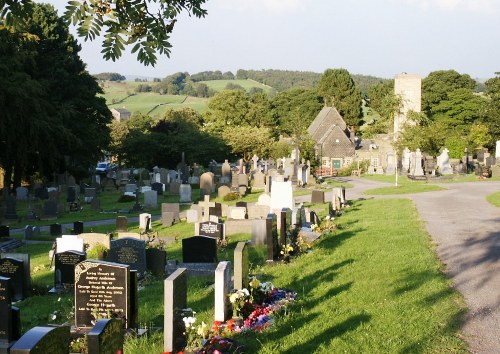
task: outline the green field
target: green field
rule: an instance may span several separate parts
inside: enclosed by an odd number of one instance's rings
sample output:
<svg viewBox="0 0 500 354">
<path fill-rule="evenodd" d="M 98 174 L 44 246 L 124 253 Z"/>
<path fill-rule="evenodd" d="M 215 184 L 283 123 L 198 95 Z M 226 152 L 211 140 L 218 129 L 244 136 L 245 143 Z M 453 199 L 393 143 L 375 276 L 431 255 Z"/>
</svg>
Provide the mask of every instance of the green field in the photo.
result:
<svg viewBox="0 0 500 354">
<path fill-rule="evenodd" d="M 264 92 L 269 93 L 272 89 L 272 87 L 266 85 L 253 80 L 248 79 L 246 80 L 222 80 L 200 81 L 205 84 L 210 88 L 218 92 L 224 90 L 227 84 L 233 84 L 242 86 L 248 93 L 252 88 L 260 88 L 264 90 Z"/>
<path fill-rule="evenodd" d="M 153 92 L 145 93 L 136 93 L 135 88 L 141 84 L 148 84 L 154 86 L 155 82 L 140 82 L 130 81 L 114 82 L 108 81 L 102 84 L 104 92 L 103 96 L 106 100 L 107 104 L 110 109 L 115 108 L 125 108 L 134 114 L 135 113 L 147 114 L 154 117 L 161 116 L 169 109 L 179 109 L 188 107 L 202 113 L 207 110 L 208 98 L 204 98 L 192 97 L 184 95 L 161 95 Z M 261 88 L 268 94 L 272 89 L 271 87 L 252 80 L 214 80 L 212 81 L 203 81 L 209 88 L 217 92 L 224 90 L 228 83 L 236 84 L 242 86 L 247 92 L 254 87 Z"/>
</svg>

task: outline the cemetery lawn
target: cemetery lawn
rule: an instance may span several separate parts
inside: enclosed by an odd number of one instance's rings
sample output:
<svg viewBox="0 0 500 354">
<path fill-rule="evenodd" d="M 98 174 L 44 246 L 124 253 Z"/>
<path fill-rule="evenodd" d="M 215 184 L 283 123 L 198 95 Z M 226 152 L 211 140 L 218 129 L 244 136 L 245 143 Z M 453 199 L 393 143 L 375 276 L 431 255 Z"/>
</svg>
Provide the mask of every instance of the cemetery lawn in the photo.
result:
<svg viewBox="0 0 500 354">
<path fill-rule="evenodd" d="M 411 201 L 406 199 L 371 199 L 354 202 L 336 221 L 341 228 L 334 233 L 325 235 L 314 244 L 311 252 L 292 259 L 290 263 L 265 264 L 265 247 L 250 247 L 250 272 L 280 288 L 291 289 L 298 293 L 297 301 L 274 320 L 274 325 L 264 332 L 235 334 L 234 338 L 245 345 L 247 353 L 405 353 L 467 353 L 467 348 L 459 333 L 466 310 L 462 296 L 453 289 L 451 281 L 442 274 L 443 266 L 436 257 L 434 246 L 424 228 Z M 47 323 L 54 310 L 63 310 L 54 322 L 61 323 L 66 321 L 67 305 L 71 304 L 72 294 L 60 297 L 47 295 L 35 296 L 19 302 L 23 333 L 34 325 Z M 139 327 L 161 328 L 163 324 L 163 281 L 152 278 L 145 281 L 139 293 Z M 188 306 L 197 312 L 197 325 L 203 321 L 211 326 L 214 314 L 213 277 L 200 277 L 188 279 Z M 50 244 L 24 246 L 20 251 L 32 254 L 32 274 L 34 282 L 42 287 L 53 283 L 52 272 L 48 271 L 49 261 L 47 255 Z M 163 338 L 160 332 L 146 338 L 126 337 L 125 353 L 163 353 Z M 181 259 L 181 238 L 192 236 L 193 225 L 183 222 L 162 230 L 160 224 L 152 225 L 162 234 L 177 235 L 178 241 L 166 247 L 168 259 Z M 219 250 L 218 259 L 232 261 L 237 242 L 250 239 L 250 234 L 230 235 L 227 248 Z"/>
<path fill-rule="evenodd" d="M 492 194 L 491 194 L 487 197 L 487 201 L 491 204 L 497 207 L 500 207 L 500 192 L 496 192 Z"/>
<path fill-rule="evenodd" d="M 445 190 L 446 188 L 437 185 L 431 184 L 425 181 L 414 181 L 409 179 L 405 176 L 398 176 L 398 187 L 395 186 L 395 176 L 377 175 L 366 175 L 362 177 L 365 178 L 381 182 L 391 183 L 392 184 L 385 187 L 381 187 L 367 190 L 363 193 L 367 195 L 408 194 L 419 193 L 424 192 Z"/>
</svg>

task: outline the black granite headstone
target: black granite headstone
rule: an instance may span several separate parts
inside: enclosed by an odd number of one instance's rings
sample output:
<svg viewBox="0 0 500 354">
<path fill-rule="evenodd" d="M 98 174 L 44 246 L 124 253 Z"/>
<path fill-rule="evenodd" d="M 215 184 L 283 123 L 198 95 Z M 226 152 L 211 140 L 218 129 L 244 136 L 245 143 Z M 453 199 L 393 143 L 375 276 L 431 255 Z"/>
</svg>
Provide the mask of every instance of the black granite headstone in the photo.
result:
<svg viewBox="0 0 500 354">
<path fill-rule="evenodd" d="M 62 228 L 61 224 L 57 223 L 50 225 L 50 235 L 53 236 L 61 236 L 62 234 Z"/>
<path fill-rule="evenodd" d="M 1 347 L 9 346 L 7 344 L 19 338 L 20 336 L 20 323 L 19 308 L 11 306 L 11 297 L 10 278 L 0 277 L 0 343 L 5 344 Z"/>
<path fill-rule="evenodd" d="M 131 306 L 130 267 L 127 265 L 115 263 L 90 260 L 86 260 L 78 264 L 75 268 L 75 323 L 76 327 L 92 327 L 94 321 L 100 318 L 106 318 L 110 315 L 128 321 L 130 316 Z M 97 311 L 97 318 L 94 316 Z"/>
<path fill-rule="evenodd" d="M 10 354 L 48 354 L 46 353 L 55 354 L 66 354 L 69 352 L 70 336 L 70 326 L 38 326 L 31 329 L 22 336 L 10 349 Z"/>
<path fill-rule="evenodd" d="M 83 221 L 75 221 L 73 224 L 73 230 L 75 235 L 78 235 L 83 233 L 84 231 L 84 225 Z"/>
<path fill-rule="evenodd" d="M 317 212 L 311 211 L 310 214 L 310 223 L 313 224 L 318 225 L 320 224 L 320 220 L 317 214 L 315 213 Z"/>
<path fill-rule="evenodd" d="M 166 253 L 164 250 L 156 248 L 147 248 L 146 251 L 147 269 L 153 274 L 157 276 L 161 276 L 165 275 L 166 259 Z"/>
<path fill-rule="evenodd" d="M 284 209 L 280 212 L 280 227 L 279 234 L 280 244 L 284 245 L 286 244 L 287 228 L 287 211 L 288 210 Z"/>
<path fill-rule="evenodd" d="M 76 187 L 68 187 L 67 192 L 67 196 L 66 200 L 68 203 L 72 203 L 76 202 L 77 198 L 76 191 Z"/>
<path fill-rule="evenodd" d="M 68 288 L 73 286 L 75 281 L 75 266 L 86 259 L 86 254 L 83 252 L 73 251 L 69 250 L 71 251 L 67 251 L 55 254 L 55 288 L 64 287 Z"/>
<path fill-rule="evenodd" d="M 217 239 L 223 239 L 224 237 L 224 225 L 225 224 L 208 221 L 204 222 L 200 222 L 199 225 L 198 231 L 198 235 L 204 236 L 208 236 L 213 237 Z"/>
<path fill-rule="evenodd" d="M 30 254 L 26 253 L 7 252 L 0 254 L 0 258 L 13 258 L 19 260 L 23 262 L 24 271 L 23 282 L 23 291 L 24 297 L 29 297 L 32 289 L 31 284 L 31 278 L 30 274 L 31 271 Z"/>
<path fill-rule="evenodd" d="M 247 202 L 242 201 L 238 201 L 235 206 L 238 207 L 243 207 L 247 208 L 248 204 Z"/>
<path fill-rule="evenodd" d="M 49 218 L 56 218 L 58 209 L 57 202 L 53 200 L 47 200 L 44 204 L 43 213 L 44 217 Z"/>
<path fill-rule="evenodd" d="M 10 236 L 10 230 L 9 226 L 5 225 L 0 225 L 0 238 L 9 238 Z"/>
<path fill-rule="evenodd" d="M 209 215 L 213 215 L 218 217 L 222 217 L 222 205 L 219 203 L 215 203 L 215 206 L 213 207 L 209 207 Z"/>
<path fill-rule="evenodd" d="M 277 225 L 277 216 L 273 213 L 268 213 L 267 219 L 272 221 L 271 232 L 267 236 L 266 242 L 267 248 L 267 260 L 275 260 L 279 257 L 280 253 L 280 249 L 279 245 Z"/>
<path fill-rule="evenodd" d="M 139 277 L 141 277 L 147 269 L 146 264 L 146 248 L 145 241 L 134 238 L 125 237 L 117 240 L 112 240 L 107 257 L 107 261 L 130 265 L 130 270 L 137 270 Z"/>
<path fill-rule="evenodd" d="M 5 218 L 8 219 L 17 219 L 18 217 L 16 209 L 16 205 L 17 203 L 16 198 L 12 196 L 8 196 L 5 201 L 6 205 Z"/>
<path fill-rule="evenodd" d="M 206 236 L 193 236 L 195 237 L 186 238 L 182 240 L 182 246 L 183 262 L 188 263 L 217 263 L 217 242 L 215 238 Z"/>
<path fill-rule="evenodd" d="M 163 184 L 158 182 L 156 182 L 151 184 L 151 189 L 157 192 L 157 195 L 163 195 Z"/>
<path fill-rule="evenodd" d="M 107 353 L 114 354 L 123 352 L 124 337 L 123 322 L 118 319 L 99 319 L 96 323 L 92 330 L 87 333 L 88 353 Z"/>
<path fill-rule="evenodd" d="M 25 298 L 24 285 L 25 281 L 24 262 L 18 259 L 8 257 L 0 259 L 0 276 L 10 278 L 11 282 L 11 296 L 14 302 Z"/>
</svg>

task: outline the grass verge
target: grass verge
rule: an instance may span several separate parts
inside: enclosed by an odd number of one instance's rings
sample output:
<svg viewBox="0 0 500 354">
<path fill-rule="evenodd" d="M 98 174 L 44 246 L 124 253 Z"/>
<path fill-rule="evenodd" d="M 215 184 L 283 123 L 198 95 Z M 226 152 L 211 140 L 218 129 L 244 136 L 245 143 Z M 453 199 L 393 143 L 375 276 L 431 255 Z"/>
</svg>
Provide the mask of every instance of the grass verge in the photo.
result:
<svg viewBox="0 0 500 354">
<path fill-rule="evenodd" d="M 251 272 L 261 274 L 262 281 L 269 281 L 281 288 L 292 289 L 298 293 L 298 301 L 288 309 L 288 315 L 278 316 L 270 330 L 257 334 L 244 332 L 235 338 L 244 343 L 248 353 L 341 353 L 466 353 L 467 349 L 458 332 L 466 309 L 462 297 L 451 288 L 451 282 L 442 274 L 442 265 L 437 259 L 429 236 L 424 230 L 411 201 L 406 199 L 358 200 L 337 221 L 342 228 L 334 234 L 324 235 L 313 247 L 313 252 L 294 259 L 288 264 L 266 265 L 264 248 L 250 248 Z M 145 289 L 139 292 L 139 322 L 154 326 L 161 326 L 163 322 L 163 285 L 161 280 L 152 280 Z M 211 324 L 213 317 L 213 278 L 189 278 L 188 306 L 197 312 L 198 321 Z M 56 297 L 46 296 L 34 296 L 20 303 L 24 332 L 37 322 L 42 323 L 58 304 Z M 148 340 L 131 337 L 127 338 L 125 353 L 162 353 L 162 335 L 153 335 Z M 219 253 L 219 260 L 232 260 L 232 252 L 238 241 L 249 239 L 249 234 L 230 236 L 228 247 Z M 167 229 L 179 233 L 179 238 L 191 236 L 190 225 L 181 224 Z M 182 243 L 178 242 L 169 246 L 167 254 L 170 259 L 180 257 Z M 42 262 L 46 250 L 33 250 L 33 266 Z M 34 279 L 51 275 L 39 272 L 32 275 Z"/>
<path fill-rule="evenodd" d="M 496 192 L 492 194 L 491 193 L 488 197 L 487 195 L 487 201 L 491 204 L 497 207 L 500 207 L 500 192 Z"/>
</svg>

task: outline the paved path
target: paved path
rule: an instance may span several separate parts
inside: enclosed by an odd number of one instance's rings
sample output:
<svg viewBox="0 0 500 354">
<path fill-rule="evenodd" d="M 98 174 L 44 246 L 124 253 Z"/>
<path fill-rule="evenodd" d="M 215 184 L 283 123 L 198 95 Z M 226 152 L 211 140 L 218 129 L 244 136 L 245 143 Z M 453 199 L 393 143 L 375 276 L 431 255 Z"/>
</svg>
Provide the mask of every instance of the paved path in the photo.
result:
<svg viewBox="0 0 500 354">
<path fill-rule="evenodd" d="M 413 200 L 428 232 L 436 243 L 438 256 L 446 267 L 445 271 L 452 279 L 457 290 L 462 293 L 469 309 L 463 329 L 464 338 L 468 342 L 472 353 L 500 353 L 500 209 L 493 206 L 486 201 L 486 196 L 494 192 L 500 191 L 500 181 L 485 181 L 473 183 L 451 183 L 441 184 L 448 190 L 442 191 L 421 193 L 409 195 L 383 196 L 383 197 L 408 197 Z M 347 199 L 372 198 L 361 193 L 365 190 L 380 186 L 380 183 L 364 179 L 348 178 L 347 181 L 356 187 L 346 190 Z M 377 198 L 382 196 L 372 196 Z"/>
</svg>

